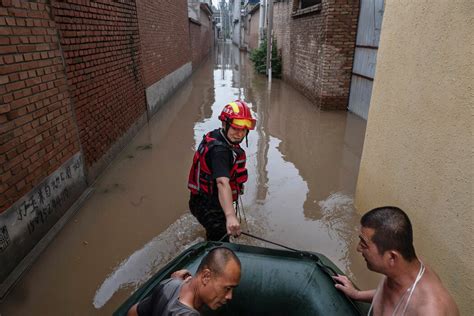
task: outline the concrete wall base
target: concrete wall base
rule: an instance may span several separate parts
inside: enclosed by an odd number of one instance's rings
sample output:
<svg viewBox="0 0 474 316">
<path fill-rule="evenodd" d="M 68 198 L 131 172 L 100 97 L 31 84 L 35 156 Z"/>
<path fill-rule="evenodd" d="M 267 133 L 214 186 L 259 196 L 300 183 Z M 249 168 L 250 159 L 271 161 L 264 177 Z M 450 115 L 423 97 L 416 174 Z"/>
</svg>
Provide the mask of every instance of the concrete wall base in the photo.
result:
<svg viewBox="0 0 474 316">
<path fill-rule="evenodd" d="M 4 295 L 15 281 L 32 261 L 26 258 L 36 258 L 39 252 L 33 251 L 49 234 L 50 230 L 54 231 L 57 223 L 62 222 L 65 215 L 86 188 L 82 154 L 78 152 L 39 184 L 0 215 L 0 278 L 2 282 L 0 286 L 0 298 Z M 27 260 L 29 264 L 18 264 Z"/>
<path fill-rule="evenodd" d="M 150 117 L 157 112 L 161 105 L 163 105 L 169 98 L 184 82 L 192 73 L 192 63 L 188 62 L 173 72 L 169 74 L 165 77 L 152 85 L 146 89 L 146 95 L 148 112 Z"/>
<path fill-rule="evenodd" d="M 55 237 L 65 225 L 75 214 L 93 191 L 90 187 L 83 192 L 83 193 L 62 217 L 35 246 L 2 283 L 0 287 L 0 302 L 5 297 L 13 287 L 20 279 L 23 274 L 27 271 Z"/>
</svg>

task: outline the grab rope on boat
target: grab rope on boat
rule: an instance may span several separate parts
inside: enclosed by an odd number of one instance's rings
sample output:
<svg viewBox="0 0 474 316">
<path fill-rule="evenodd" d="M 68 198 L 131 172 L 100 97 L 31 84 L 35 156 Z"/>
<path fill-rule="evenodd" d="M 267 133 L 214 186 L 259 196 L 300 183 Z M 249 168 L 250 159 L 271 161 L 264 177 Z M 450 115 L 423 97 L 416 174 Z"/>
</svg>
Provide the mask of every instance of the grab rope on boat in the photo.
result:
<svg viewBox="0 0 474 316">
<path fill-rule="evenodd" d="M 340 283 L 336 281 L 331 277 L 339 275 L 339 273 L 329 266 L 322 262 L 320 258 L 317 255 L 307 251 L 304 251 L 293 248 L 271 241 L 258 236 L 256 236 L 247 232 L 242 231 L 241 234 L 261 241 L 275 245 L 294 252 L 298 253 L 301 257 L 305 257 L 314 260 L 317 266 L 321 268 L 322 271 L 328 275 L 335 284 Z M 351 298 L 344 294 L 344 295 L 355 309 L 361 313 L 362 313 L 360 309 L 354 302 Z M 227 234 L 223 237 L 225 237 L 229 234 Z"/>
<path fill-rule="evenodd" d="M 336 284 L 340 282 L 335 281 L 332 277 L 340 274 L 329 266 L 322 262 L 320 258 L 317 255 L 307 251 L 304 251 L 293 248 L 274 242 L 252 234 L 248 232 L 243 232 L 242 230 L 241 234 L 261 241 L 275 245 L 294 252 L 298 253 L 301 257 L 305 257 L 315 261 L 316 265 L 321 268 L 324 273 L 329 276 L 332 281 Z M 355 304 L 353 300 L 344 294 L 344 295 L 355 309 L 362 315 L 360 308 Z M 225 234 L 218 242 L 222 242 L 230 234 Z"/>
<path fill-rule="evenodd" d="M 322 262 L 318 256 L 312 253 L 305 251 L 300 250 L 283 245 L 263 238 L 252 234 L 248 232 L 243 232 L 242 230 L 241 234 L 264 242 L 272 244 L 291 251 L 298 253 L 300 256 L 309 258 L 315 260 L 316 264 L 327 274 L 332 278 L 332 276 L 337 276 L 338 274 L 332 267 L 328 266 Z M 236 205 L 237 215 L 241 224 L 243 218 L 246 225 L 247 229 L 249 229 L 248 223 L 246 218 L 245 211 L 243 207 L 242 198 L 240 194 L 239 195 L 240 202 L 238 199 Z M 225 234 L 218 242 L 222 242 L 230 234 Z"/>
<path fill-rule="evenodd" d="M 241 234 L 261 241 L 275 245 L 294 252 L 299 254 L 301 257 L 305 257 L 314 260 L 319 267 L 328 275 L 332 278 L 332 276 L 337 276 L 338 274 L 333 268 L 323 263 L 317 255 L 307 251 L 304 251 L 293 248 L 280 244 L 246 232 L 241 232 Z M 230 234 L 226 234 L 218 241 L 221 242 Z"/>
</svg>

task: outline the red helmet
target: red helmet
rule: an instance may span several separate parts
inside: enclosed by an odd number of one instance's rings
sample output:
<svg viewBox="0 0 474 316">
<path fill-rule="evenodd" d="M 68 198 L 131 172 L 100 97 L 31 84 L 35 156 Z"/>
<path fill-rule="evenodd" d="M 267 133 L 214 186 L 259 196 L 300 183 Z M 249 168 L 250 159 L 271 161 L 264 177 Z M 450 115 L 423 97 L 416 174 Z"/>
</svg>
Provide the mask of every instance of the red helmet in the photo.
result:
<svg viewBox="0 0 474 316">
<path fill-rule="evenodd" d="M 237 129 L 242 129 L 253 130 L 256 124 L 256 120 L 252 117 L 251 112 L 248 106 L 244 101 L 237 100 L 234 102 L 228 103 L 223 109 L 220 115 L 219 114 L 219 119 L 224 122 L 229 123 L 233 127 Z"/>
</svg>

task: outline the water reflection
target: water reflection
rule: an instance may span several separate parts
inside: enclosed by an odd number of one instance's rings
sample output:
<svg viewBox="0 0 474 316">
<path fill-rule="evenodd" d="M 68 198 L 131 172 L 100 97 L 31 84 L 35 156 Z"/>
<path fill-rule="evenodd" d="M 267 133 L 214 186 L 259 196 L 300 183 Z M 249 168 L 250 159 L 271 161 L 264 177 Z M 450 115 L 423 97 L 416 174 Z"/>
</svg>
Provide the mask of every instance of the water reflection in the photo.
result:
<svg viewBox="0 0 474 316">
<path fill-rule="evenodd" d="M 188 214 L 181 217 L 162 233 L 150 241 L 142 248 L 136 251 L 129 257 L 121 262 L 105 280 L 96 292 L 93 302 L 94 308 L 100 308 L 120 289 L 126 287 L 136 289 L 156 273 L 163 264 L 173 259 L 172 254 L 183 251 L 188 247 L 198 242 L 204 241 L 204 237 L 197 237 L 196 239 L 194 234 L 188 234 L 192 231 L 197 231 L 198 227 L 191 215 Z"/>
<path fill-rule="evenodd" d="M 257 129 L 249 135 L 252 140 L 248 149 L 250 179 L 243 199 L 249 214 L 259 219 L 256 223 L 263 236 L 293 247 L 322 252 L 329 257 L 347 273 L 352 275 L 354 237 L 358 222 L 358 216 L 354 210 L 352 197 L 355 187 L 365 128 L 365 122 L 350 114 L 342 112 L 321 112 L 299 93 L 280 80 L 275 80 L 270 89 L 263 76 L 255 75 L 247 58 L 244 54 L 234 51 L 239 57 L 232 60 L 239 65 L 233 68 L 233 83 L 240 83 L 239 87 L 247 101 L 251 103 L 258 119 Z"/>
</svg>

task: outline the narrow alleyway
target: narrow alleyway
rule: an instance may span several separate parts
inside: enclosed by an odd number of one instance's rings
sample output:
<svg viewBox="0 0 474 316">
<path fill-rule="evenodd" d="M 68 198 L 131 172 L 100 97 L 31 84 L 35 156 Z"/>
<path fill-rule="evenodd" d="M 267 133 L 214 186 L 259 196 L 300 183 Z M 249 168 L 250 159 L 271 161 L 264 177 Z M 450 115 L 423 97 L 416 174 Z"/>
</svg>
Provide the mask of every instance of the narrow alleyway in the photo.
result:
<svg viewBox="0 0 474 316">
<path fill-rule="evenodd" d="M 250 133 L 247 151 L 250 177 L 243 200 L 244 210 L 243 229 L 260 236 L 292 247 L 324 253 L 363 288 L 374 286 L 377 280 L 375 275 L 367 271 L 364 260 L 355 250 L 358 241 L 357 232 L 359 215 L 352 206 L 365 130 L 365 121 L 347 112 L 321 112 L 291 86 L 279 80 L 274 80 L 269 90 L 265 77 L 254 74 L 247 55 L 229 43 L 216 45 L 216 51 L 150 121 L 121 153 L 94 185 L 94 191 L 92 195 L 0 305 L 0 315 L 110 315 L 127 296 L 176 254 L 193 243 L 204 240 L 204 230 L 189 213 L 187 203 L 189 194 L 185 184 L 194 149 L 205 132 L 219 126 L 218 116 L 224 104 L 238 98 L 248 101 L 258 121 L 256 130 Z M 240 238 L 234 242 L 256 244 L 252 239 Z"/>
</svg>

